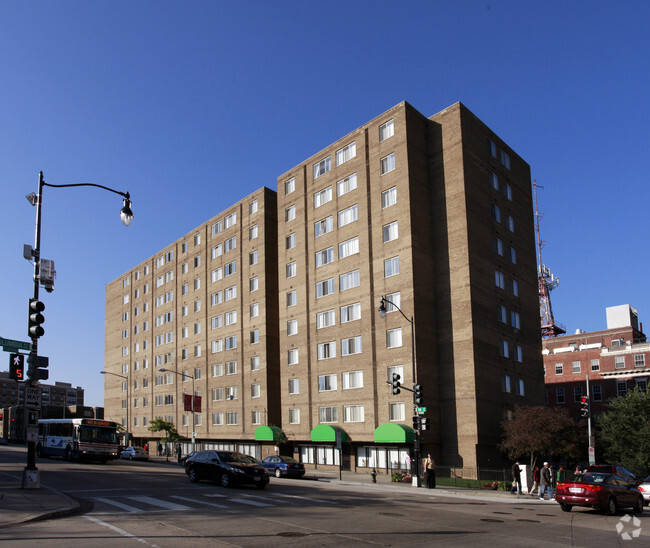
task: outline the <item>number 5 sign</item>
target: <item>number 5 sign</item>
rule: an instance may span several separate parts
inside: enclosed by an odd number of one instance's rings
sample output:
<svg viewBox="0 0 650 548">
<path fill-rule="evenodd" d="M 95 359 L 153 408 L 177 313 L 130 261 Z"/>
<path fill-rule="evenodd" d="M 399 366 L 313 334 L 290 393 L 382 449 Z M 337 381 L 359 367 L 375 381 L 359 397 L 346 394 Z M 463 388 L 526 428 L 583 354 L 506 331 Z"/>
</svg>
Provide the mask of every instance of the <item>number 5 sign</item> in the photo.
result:
<svg viewBox="0 0 650 548">
<path fill-rule="evenodd" d="M 24 376 L 24 362 L 25 354 L 10 354 L 10 378 L 19 381 L 23 381 L 25 377 Z"/>
</svg>

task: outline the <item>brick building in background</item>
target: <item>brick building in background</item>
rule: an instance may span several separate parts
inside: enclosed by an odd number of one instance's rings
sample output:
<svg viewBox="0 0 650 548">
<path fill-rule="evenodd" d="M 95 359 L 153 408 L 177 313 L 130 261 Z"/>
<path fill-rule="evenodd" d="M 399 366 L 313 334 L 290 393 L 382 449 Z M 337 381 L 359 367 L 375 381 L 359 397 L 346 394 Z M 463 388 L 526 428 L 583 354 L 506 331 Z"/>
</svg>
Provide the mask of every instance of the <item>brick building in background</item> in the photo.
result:
<svg viewBox="0 0 650 548">
<path fill-rule="evenodd" d="M 313 465 L 338 464 L 335 438 L 342 440 L 343 467 L 406 468 L 413 437 L 411 393 L 392 394 L 387 381 L 397 371 L 405 388 L 413 385 L 411 346 L 414 341 L 417 383 L 422 384 L 431 430 L 423 433 L 424 451 L 431 451 L 439 464 L 468 468 L 500 463 L 500 423 L 518 405 L 541 405 L 544 398 L 530 169 L 524 161 L 460 102 L 429 118 L 403 102 L 312 156 L 277 179 L 278 194 L 265 188 L 224 211 L 109 284 L 106 293 L 106 372 L 106 417 L 124 423 L 129 406 L 130 429 L 139 440 L 149 439 L 148 420 L 157 416 L 174 421 L 185 436 L 190 418 L 180 404 L 183 394 L 191 392 L 191 381 L 182 382 L 183 371 L 194 377 L 194 392 L 203 395 L 202 412 L 195 429 L 202 446 L 235 448 L 262 458 L 279 446 Z M 385 319 L 377 311 L 384 295 L 405 313 L 389 306 Z"/>
<path fill-rule="evenodd" d="M 548 405 L 566 408 L 576 418 L 580 416 L 580 400 L 583 395 L 589 395 L 592 416 L 602 412 L 609 401 L 618 396 L 623 396 L 637 385 L 641 390 L 646 391 L 650 374 L 650 347 L 639 323 L 637 311 L 629 305 L 621 305 L 606 308 L 607 329 L 588 333 L 580 331 L 570 335 L 542 340 L 546 389 L 546 400 Z M 589 380 L 589 393 L 587 394 L 587 376 Z"/>
</svg>

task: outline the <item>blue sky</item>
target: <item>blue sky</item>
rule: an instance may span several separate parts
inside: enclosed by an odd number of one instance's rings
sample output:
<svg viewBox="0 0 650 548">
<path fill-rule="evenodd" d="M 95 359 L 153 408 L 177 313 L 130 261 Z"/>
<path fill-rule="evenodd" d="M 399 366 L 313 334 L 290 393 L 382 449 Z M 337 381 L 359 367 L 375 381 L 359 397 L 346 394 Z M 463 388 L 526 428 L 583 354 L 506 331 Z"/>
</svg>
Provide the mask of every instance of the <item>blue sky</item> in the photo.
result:
<svg viewBox="0 0 650 548">
<path fill-rule="evenodd" d="M 544 261 L 562 281 L 551 297 L 555 316 L 569 331 L 605 329 L 605 307 L 629 303 L 638 309 L 641 321 L 650 316 L 647 276 L 649 117 L 650 2 L 644 1 L 384 1 L 311 2 L 297 1 L 218 1 L 0 2 L 0 187 L 2 191 L 0 295 L 0 337 L 27 341 L 27 303 L 32 291 L 31 265 L 22 256 L 23 244 L 34 244 L 35 210 L 23 196 L 37 190 L 39 170 L 50 184 L 95 183 L 131 193 L 135 220 L 128 229 L 119 222 L 121 197 L 93 188 L 44 189 L 42 257 L 55 260 L 57 271 L 55 292 L 43 295 L 46 333 L 39 343 L 39 353 L 50 357 L 51 379 L 85 387 L 88 405 L 103 405 L 104 285 L 262 185 L 275 189 L 277 177 L 329 144 L 405 99 L 427 117 L 460 100 L 531 164 L 532 175 L 544 189 L 539 192 Z"/>
</svg>

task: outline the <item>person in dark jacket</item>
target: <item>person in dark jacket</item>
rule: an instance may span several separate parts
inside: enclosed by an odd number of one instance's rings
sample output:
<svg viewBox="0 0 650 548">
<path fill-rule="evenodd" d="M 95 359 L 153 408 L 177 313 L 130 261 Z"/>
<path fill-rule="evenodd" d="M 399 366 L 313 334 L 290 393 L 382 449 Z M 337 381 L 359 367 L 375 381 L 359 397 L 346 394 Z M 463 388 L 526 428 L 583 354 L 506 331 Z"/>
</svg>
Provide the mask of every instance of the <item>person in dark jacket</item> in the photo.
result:
<svg viewBox="0 0 650 548">
<path fill-rule="evenodd" d="M 540 473 L 540 482 L 539 499 L 544 501 L 544 493 L 547 492 L 548 494 L 548 500 L 551 501 L 553 496 L 552 491 L 552 477 L 548 462 L 544 462 L 544 465 Z"/>
<path fill-rule="evenodd" d="M 511 494 L 515 494 L 515 490 L 518 489 L 518 495 L 522 495 L 521 480 L 521 475 L 520 464 L 517 460 L 512 467 L 512 478 Z"/>
</svg>

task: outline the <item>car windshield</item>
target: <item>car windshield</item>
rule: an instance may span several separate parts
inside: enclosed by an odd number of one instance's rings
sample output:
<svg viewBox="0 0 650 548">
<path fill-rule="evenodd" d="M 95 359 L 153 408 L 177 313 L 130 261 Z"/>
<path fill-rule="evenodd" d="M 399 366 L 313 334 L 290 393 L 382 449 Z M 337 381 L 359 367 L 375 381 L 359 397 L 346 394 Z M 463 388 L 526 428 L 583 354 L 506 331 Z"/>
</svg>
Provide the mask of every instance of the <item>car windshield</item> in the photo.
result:
<svg viewBox="0 0 650 548">
<path fill-rule="evenodd" d="M 588 474 L 577 475 L 574 479 L 574 483 L 579 484 L 609 484 L 613 483 L 611 474 L 598 474 L 586 473 Z"/>
<path fill-rule="evenodd" d="M 258 461 L 250 456 L 239 453 L 221 452 L 217 454 L 222 462 L 227 462 L 242 463 L 246 464 L 251 463 L 255 463 Z"/>
</svg>

